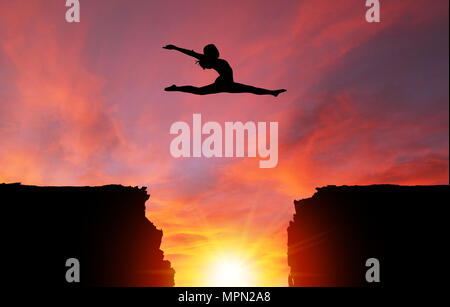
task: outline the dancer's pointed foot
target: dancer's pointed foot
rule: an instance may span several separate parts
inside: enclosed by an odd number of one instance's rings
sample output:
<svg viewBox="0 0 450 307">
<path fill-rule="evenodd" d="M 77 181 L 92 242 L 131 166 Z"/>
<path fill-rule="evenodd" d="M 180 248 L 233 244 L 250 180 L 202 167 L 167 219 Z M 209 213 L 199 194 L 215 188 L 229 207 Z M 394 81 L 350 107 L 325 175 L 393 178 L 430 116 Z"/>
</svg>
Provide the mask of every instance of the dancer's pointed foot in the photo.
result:
<svg viewBox="0 0 450 307">
<path fill-rule="evenodd" d="M 273 91 L 273 96 L 276 97 L 281 93 L 286 92 L 286 89 L 281 89 Z"/>
<path fill-rule="evenodd" d="M 174 85 L 169 86 L 171 87 L 167 87 L 166 86 L 165 91 L 175 91 L 177 87 L 177 86 L 173 84 Z"/>
</svg>

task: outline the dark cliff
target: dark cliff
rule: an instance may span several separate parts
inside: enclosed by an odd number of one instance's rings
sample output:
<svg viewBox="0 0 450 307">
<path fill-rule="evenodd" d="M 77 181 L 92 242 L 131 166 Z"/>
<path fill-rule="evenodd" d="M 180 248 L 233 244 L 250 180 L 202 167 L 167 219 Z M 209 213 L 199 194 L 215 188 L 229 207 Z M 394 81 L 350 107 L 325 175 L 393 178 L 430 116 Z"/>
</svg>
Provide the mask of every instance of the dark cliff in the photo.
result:
<svg viewBox="0 0 450 307">
<path fill-rule="evenodd" d="M 0 184 L 0 195 L 2 215 L 2 254 L 3 274 L 3 279 L 21 284 L 31 284 L 41 286 L 174 286 L 174 271 L 160 249 L 162 234 L 145 216 L 145 203 L 149 196 L 144 188 L 111 185 L 98 187 L 41 187 L 16 184 Z M 80 264 L 80 283 L 67 283 L 65 278 L 66 262 L 68 258 L 77 258 Z"/>
<path fill-rule="evenodd" d="M 330 186 L 318 189 L 313 197 L 294 202 L 295 206 L 294 218 L 288 228 L 288 264 L 292 268 L 288 283 L 292 286 L 374 286 L 414 284 L 422 284 L 436 279 L 432 278 L 441 271 L 447 260 L 439 248 L 443 246 L 441 237 L 446 231 L 448 220 L 445 208 L 449 205 L 449 186 L 413 186 L 376 185 L 372 186 Z M 365 265 L 368 258 L 378 258 L 380 265 L 380 283 L 367 283 L 365 276 L 368 269 Z"/>
</svg>

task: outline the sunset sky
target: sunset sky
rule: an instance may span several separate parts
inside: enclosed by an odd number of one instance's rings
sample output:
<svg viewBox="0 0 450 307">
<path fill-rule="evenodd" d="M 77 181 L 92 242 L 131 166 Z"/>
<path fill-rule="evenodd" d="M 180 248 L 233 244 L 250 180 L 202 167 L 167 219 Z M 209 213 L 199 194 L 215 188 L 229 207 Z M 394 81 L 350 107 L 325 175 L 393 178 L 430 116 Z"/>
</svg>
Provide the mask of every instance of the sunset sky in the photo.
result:
<svg viewBox="0 0 450 307">
<path fill-rule="evenodd" d="M 81 23 L 65 22 L 65 0 L 1 0 L 0 5 L 0 181 L 39 185 L 91 185 L 118 184 L 148 187 L 151 196 L 147 204 L 147 217 L 164 232 L 162 249 L 176 271 L 175 280 L 177 286 L 213 285 L 219 261 L 238 263 L 247 270 L 245 285 L 286 286 L 288 273 L 286 229 L 294 211 L 293 200 L 310 197 L 318 186 L 388 183 L 397 184 L 449 184 L 449 0 L 381 1 L 381 23 L 366 23 L 364 0 L 334 1 L 291 1 L 236 0 L 222 1 L 81 0 Z M 181 121 L 192 123 L 192 113 L 201 113 L 203 121 L 279 122 L 279 160 L 276 168 L 259 169 L 259 158 L 173 158 L 168 150 L 173 137 L 168 131 L 173 122 Z M 218 76 L 214 71 L 202 70 L 192 58 L 160 47 L 173 44 L 200 52 L 207 43 L 214 43 L 233 68 L 236 81 L 268 88 L 287 88 L 279 97 L 230 94 L 203 96 L 164 92 L 164 88 L 171 85 L 207 85 Z"/>
</svg>

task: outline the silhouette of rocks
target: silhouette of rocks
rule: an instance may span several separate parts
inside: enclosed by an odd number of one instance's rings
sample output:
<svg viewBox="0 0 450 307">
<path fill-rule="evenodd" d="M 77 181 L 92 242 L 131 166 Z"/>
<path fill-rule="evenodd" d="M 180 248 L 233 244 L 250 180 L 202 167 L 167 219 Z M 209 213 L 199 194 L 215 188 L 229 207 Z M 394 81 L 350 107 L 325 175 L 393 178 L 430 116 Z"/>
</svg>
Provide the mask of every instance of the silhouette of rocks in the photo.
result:
<svg viewBox="0 0 450 307">
<path fill-rule="evenodd" d="M 2 215 L 2 231 L 4 239 L 2 249 L 3 278 L 11 283 L 24 284 L 32 284 L 39 286 L 174 286 L 174 271 L 160 249 L 162 234 L 145 216 L 145 203 L 149 197 L 145 187 L 141 188 L 112 185 L 97 187 L 42 187 L 17 184 L 0 184 L 0 195 Z M 80 283 L 67 283 L 65 276 L 67 269 L 66 260 L 70 258 L 77 258 L 80 263 Z"/>
<path fill-rule="evenodd" d="M 290 286 L 396 286 L 408 284 L 423 284 L 435 279 L 447 261 L 444 254 L 438 251 L 438 247 L 443 245 L 442 234 L 446 233 L 448 221 L 445 208 L 449 205 L 449 186 L 414 186 L 374 185 L 372 186 L 330 186 L 319 188 L 311 198 L 295 201 L 295 215 L 288 228 L 288 263 L 291 269 L 288 281 Z M 378 258 L 380 265 L 380 283 L 367 283 L 365 276 L 368 269 L 365 265 L 368 258 Z"/>
</svg>

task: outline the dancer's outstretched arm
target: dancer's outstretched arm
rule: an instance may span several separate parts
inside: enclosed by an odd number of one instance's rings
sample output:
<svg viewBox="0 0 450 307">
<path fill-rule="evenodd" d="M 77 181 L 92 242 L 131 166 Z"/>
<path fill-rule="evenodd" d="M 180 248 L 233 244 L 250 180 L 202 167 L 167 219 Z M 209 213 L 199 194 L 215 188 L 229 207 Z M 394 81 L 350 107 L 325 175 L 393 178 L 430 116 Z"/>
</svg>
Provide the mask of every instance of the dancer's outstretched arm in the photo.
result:
<svg viewBox="0 0 450 307">
<path fill-rule="evenodd" d="M 171 45 L 167 45 L 162 48 L 170 50 L 175 50 L 180 52 L 198 59 L 203 55 L 195 52 L 195 51 L 177 47 L 178 46 Z"/>
</svg>

